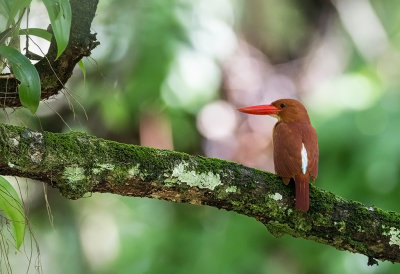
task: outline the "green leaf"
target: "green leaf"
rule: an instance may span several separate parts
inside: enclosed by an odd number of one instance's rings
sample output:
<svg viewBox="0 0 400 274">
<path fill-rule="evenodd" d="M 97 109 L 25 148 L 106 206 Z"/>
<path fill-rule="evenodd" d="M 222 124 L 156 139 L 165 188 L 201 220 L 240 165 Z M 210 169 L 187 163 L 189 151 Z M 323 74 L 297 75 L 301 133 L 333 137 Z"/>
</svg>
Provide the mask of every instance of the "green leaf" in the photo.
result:
<svg viewBox="0 0 400 274">
<path fill-rule="evenodd" d="M 27 29 L 20 29 L 19 31 L 19 35 L 33 35 L 44 39 L 51 42 L 52 34 L 47 31 L 48 30 L 37 28 L 29 28 Z"/>
<path fill-rule="evenodd" d="M 8 20 L 9 15 L 10 11 L 9 2 L 11 1 L 7 0 L 9 1 L 4 0 L 0 0 L 0 14 L 2 15 Z"/>
<path fill-rule="evenodd" d="M 43 0 L 44 5 L 45 4 L 50 20 L 52 28 L 57 44 L 57 58 L 62 54 L 68 44 L 69 40 L 72 14 L 69 0 Z"/>
<path fill-rule="evenodd" d="M 25 8 L 29 6 L 32 0 L 16 0 L 12 2 L 8 16 L 8 18 L 7 27 L 8 27 L 14 23 L 14 19 L 16 15 L 20 12 L 22 12 Z"/>
<path fill-rule="evenodd" d="M 20 247 L 24 239 L 25 229 L 25 216 L 24 212 L 20 198 L 15 190 L 12 186 L 4 177 L 0 176 L 0 208 L 8 218 L 12 221 L 15 240 L 17 249 Z"/>
<path fill-rule="evenodd" d="M 12 70 L 16 78 L 21 82 L 18 89 L 19 97 L 21 102 L 23 106 L 27 108 L 33 113 L 35 113 L 38 107 L 40 99 L 41 93 L 41 87 L 39 75 L 36 69 L 27 58 L 14 48 L 6 46 L 0 46 L 0 55 L 7 59 L 10 64 L 11 64 Z"/>
<path fill-rule="evenodd" d="M 78 64 L 82 71 L 84 80 L 84 84 L 86 81 L 86 70 L 83 62 L 82 59 L 78 62 Z"/>
</svg>

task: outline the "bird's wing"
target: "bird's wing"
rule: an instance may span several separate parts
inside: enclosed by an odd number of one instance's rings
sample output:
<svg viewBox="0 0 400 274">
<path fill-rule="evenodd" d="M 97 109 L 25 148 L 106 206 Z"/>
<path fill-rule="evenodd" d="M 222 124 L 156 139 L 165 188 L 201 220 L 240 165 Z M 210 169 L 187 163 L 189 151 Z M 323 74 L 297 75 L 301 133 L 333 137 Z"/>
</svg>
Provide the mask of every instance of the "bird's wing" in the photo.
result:
<svg viewBox="0 0 400 274">
<path fill-rule="evenodd" d="M 309 126 L 303 129 L 303 141 L 305 144 L 306 149 L 308 153 L 307 155 L 309 164 L 307 170 L 307 171 L 308 172 L 314 181 L 317 178 L 318 172 L 318 164 L 319 150 L 318 146 L 317 135 L 315 130 L 310 124 Z"/>
<path fill-rule="evenodd" d="M 273 136 L 274 154 L 274 158 L 275 170 L 278 175 L 284 178 L 294 178 L 294 176 L 301 173 L 302 165 L 301 148 L 302 150 L 302 138 L 301 134 L 296 126 L 294 126 L 290 123 L 284 123 L 280 122 L 275 125 L 274 130 Z"/>
</svg>

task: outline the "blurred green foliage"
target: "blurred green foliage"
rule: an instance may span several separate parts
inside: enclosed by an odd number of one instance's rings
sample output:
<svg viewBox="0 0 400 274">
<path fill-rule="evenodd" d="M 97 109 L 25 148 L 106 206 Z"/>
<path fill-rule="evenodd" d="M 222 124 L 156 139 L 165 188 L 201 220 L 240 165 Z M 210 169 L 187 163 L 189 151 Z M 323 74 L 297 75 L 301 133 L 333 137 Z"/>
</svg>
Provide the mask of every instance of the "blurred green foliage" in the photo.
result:
<svg viewBox="0 0 400 274">
<path fill-rule="evenodd" d="M 400 99 L 399 16 L 400 1 L 355 1 L 364 5 L 353 10 L 354 16 L 366 20 L 375 15 L 384 32 L 382 40 L 376 40 L 374 29 L 368 25 L 372 38 L 355 37 L 347 22 L 341 5 L 347 1 L 299 1 L 284 0 L 253 1 L 227 0 L 222 1 L 156 0 L 105 0 L 100 2 L 93 28 L 101 44 L 92 57 L 84 60 L 87 70 L 86 83 L 79 76 L 71 81 L 70 88 L 74 98 L 68 99 L 76 106 L 72 112 L 63 97 L 40 106 L 38 117 L 31 121 L 24 110 L 4 117 L 12 122 L 53 131 L 69 130 L 59 116 L 72 128 L 86 131 L 97 136 L 129 143 L 142 143 L 143 116 L 150 115 L 163 118 L 170 132 L 174 149 L 195 154 L 203 154 L 207 139 L 199 133 L 196 124 L 198 111 L 214 99 L 223 99 L 236 107 L 226 80 L 231 77 L 239 82 L 241 75 L 229 75 L 229 56 L 240 55 L 233 50 L 223 57 L 231 44 L 223 44 L 222 51 L 214 49 L 222 36 L 234 33 L 233 45 L 257 48 L 258 53 L 248 56 L 263 60 L 269 67 L 268 71 L 284 74 L 298 87 L 292 96 L 300 97 L 306 104 L 318 134 L 320 149 L 320 167 L 317 185 L 338 195 L 389 210 L 400 212 L 397 196 L 400 191 Z M 336 250 L 328 246 L 286 236 L 276 239 L 256 220 L 223 210 L 154 200 L 94 194 L 86 199 L 70 202 L 50 190 L 49 198 L 54 218 L 54 229 L 50 226 L 42 195 L 38 194 L 31 206 L 31 221 L 40 249 L 44 273 L 352 273 L 399 273 L 399 265 L 385 262 L 368 268 L 367 257 Z M 307 67 L 312 66 L 312 56 L 319 50 L 318 43 L 327 45 L 328 50 L 318 57 L 312 78 L 317 84 L 306 86 Z M 373 42 L 387 41 L 378 53 L 361 47 L 357 39 L 371 39 L 371 50 L 378 48 Z M 238 123 L 233 139 L 239 139 L 242 125 Z M 254 67 L 248 66 L 243 72 L 258 73 Z M 90 118 L 85 120 L 84 109 Z"/>
</svg>

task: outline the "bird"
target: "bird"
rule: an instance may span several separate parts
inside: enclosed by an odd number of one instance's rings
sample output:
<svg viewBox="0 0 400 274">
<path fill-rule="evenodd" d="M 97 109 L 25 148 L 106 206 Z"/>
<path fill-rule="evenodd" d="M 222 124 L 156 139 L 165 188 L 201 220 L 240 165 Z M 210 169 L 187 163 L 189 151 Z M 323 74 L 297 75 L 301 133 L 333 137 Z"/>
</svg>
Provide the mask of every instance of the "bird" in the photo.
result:
<svg viewBox="0 0 400 274">
<path fill-rule="evenodd" d="M 260 105 L 238 108 L 238 111 L 249 114 L 258 115 L 269 115 L 279 119 L 275 125 L 273 131 L 273 155 L 275 170 L 276 174 L 280 176 L 284 184 L 287 186 L 292 178 L 295 183 L 295 206 L 297 210 L 307 212 L 309 209 L 309 187 L 310 177 L 313 183 L 318 176 L 318 163 L 319 151 L 316 131 L 312 125 L 306 109 L 302 103 L 294 99 L 279 99 L 268 105 Z"/>
</svg>

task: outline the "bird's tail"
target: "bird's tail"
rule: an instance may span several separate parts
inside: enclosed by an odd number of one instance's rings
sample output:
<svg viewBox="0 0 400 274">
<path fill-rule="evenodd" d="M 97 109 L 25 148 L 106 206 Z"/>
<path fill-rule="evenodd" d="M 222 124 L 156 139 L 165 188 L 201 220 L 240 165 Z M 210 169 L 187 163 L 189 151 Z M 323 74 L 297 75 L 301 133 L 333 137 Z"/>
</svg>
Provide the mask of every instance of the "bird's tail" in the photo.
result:
<svg viewBox="0 0 400 274">
<path fill-rule="evenodd" d="M 295 187 L 296 205 L 296 209 L 298 210 L 307 212 L 309 208 L 309 176 L 310 175 L 306 174 L 295 175 Z"/>
</svg>

